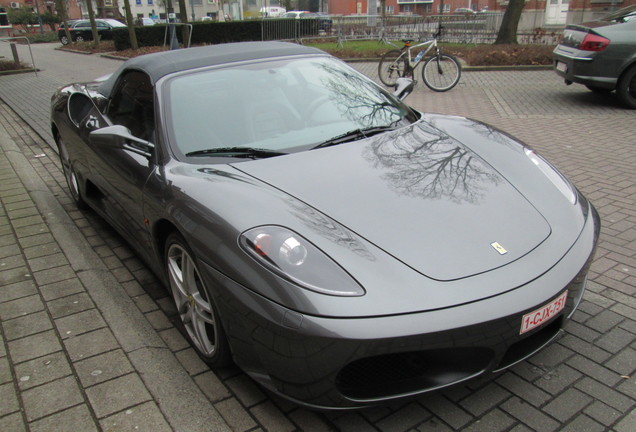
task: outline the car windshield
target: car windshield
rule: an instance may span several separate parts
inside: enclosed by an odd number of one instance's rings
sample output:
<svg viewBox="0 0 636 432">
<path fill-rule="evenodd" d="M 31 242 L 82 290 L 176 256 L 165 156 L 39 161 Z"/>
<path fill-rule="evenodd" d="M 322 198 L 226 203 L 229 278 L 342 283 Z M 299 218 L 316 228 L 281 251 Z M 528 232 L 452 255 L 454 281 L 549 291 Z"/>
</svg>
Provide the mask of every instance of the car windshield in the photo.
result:
<svg viewBox="0 0 636 432">
<path fill-rule="evenodd" d="M 614 22 L 622 23 L 623 22 L 631 21 L 636 19 L 636 5 L 632 5 L 627 7 L 620 9 L 607 15 L 602 18 L 603 21 Z"/>
<path fill-rule="evenodd" d="M 325 56 L 249 63 L 182 74 L 167 79 L 163 87 L 165 114 L 171 144 L 178 158 L 188 155 L 212 155 L 216 153 L 207 150 L 245 148 L 258 149 L 260 155 L 267 151 L 282 154 L 309 149 L 344 135 L 352 135 L 350 140 L 338 139 L 338 144 L 366 137 L 365 131 L 392 128 L 415 121 L 417 117 L 410 109 L 366 77 L 339 61 Z"/>
</svg>

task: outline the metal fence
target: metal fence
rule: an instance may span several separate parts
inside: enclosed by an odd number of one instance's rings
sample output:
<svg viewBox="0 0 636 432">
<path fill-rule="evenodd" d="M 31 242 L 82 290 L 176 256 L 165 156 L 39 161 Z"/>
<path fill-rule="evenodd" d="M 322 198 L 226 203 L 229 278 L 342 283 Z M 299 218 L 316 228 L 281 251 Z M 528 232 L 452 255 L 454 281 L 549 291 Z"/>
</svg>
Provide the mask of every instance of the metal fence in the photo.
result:
<svg viewBox="0 0 636 432">
<path fill-rule="evenodd" d="M 425 16 L 395 15 L 385 17 L 360 15 L 354 16 L 336 16 L 301 19 L 263 20 L 263 40 L 274 40 L 291 39 L 299 41 L 303 39 L 335 38 L 339 44 L 354 40 L 381 40 L 386 41 L 404 39 L 425 40 L 431 38 L 441 24 L 444 28 L 441 41 L 458 43 L 491 43 L 495 40 L 503 18 L 503 13 L 489 12 L 473 14 L 452 14 Z M 541 43 L 548 44 L 557 43 L 561 32 L 547 32 L 541 29 L 535 29 L 532 33 L 518 33 L 518 40 L 522 43 Z"/>
</svg>

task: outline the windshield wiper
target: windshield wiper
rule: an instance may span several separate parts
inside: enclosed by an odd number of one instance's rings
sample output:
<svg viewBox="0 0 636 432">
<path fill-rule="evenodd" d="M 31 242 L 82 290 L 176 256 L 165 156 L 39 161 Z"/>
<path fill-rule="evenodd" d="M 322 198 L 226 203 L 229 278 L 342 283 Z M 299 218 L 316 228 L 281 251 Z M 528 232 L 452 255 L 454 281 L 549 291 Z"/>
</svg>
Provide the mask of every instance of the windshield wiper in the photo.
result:
<svg viewBox="0 0 636 432">
<path fill-rule="evenodd" d="M 379 126 L 367 128 L 362 128 L 353 130 L 337 136 L 323 142 L 319 144 L 312 148 L 313 149 L 322 148 L 335 145 L 341 144 L 347 142 L 355 141 L 360 139 L 367 138 L 376 134 L 381 133 L 387 131 L 396 129 L 395 124 L 393 124 L 386 126 Z"/>
<path fill-rule="evenodd" d="M 193 151 L 185 154 L 189 157 L 217 155 L 220 156 L 235 157 L 258 158 L 264 158 L 284 155 L 289 153 L 249 147 L 224 147 L 222 148 L 215 148 Z"/>
</svg>

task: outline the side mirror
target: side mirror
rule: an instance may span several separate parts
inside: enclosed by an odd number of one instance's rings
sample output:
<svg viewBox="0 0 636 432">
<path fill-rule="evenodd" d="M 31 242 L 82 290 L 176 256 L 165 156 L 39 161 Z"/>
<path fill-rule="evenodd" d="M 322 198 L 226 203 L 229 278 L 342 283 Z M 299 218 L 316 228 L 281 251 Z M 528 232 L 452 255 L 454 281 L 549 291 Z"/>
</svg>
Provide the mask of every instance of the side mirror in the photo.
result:
<svg viewBox="0 0 636 432">
<path fill-rule="evenodd" d="M 105 142 L 116 146 L 120 146 L 124 149 L 143 156 L 147 158 L 150 158 L 155 147 L 153 143 L 138 138 L 131 134 L 130 130 L 124 126 L 120 125 L 114 125 L 92 131 L 89 136 L 91 140 L 95 139 L 99 142 Z"/>
<path fill-rule="evenodd" d="M 417 83 L 418 82 L 410 78 L 402 77 L 403 78 L 398 78 L 395 87 L 396 91 L 392 94 L 400 100 L 404 100 L 414 89 Z"/>
</svg>

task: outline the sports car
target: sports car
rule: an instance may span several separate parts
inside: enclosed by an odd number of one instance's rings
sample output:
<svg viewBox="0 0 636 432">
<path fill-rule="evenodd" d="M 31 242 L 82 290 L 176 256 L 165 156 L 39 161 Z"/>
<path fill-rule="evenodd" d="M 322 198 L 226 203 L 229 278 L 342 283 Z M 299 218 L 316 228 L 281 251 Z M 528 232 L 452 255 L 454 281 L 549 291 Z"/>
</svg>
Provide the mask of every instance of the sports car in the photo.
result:
<svg viewBox="0 0 636 432">
<path fill-rule="evenodd" d="M 407 397 L 494 374 L 530 356 L 557 337 L 582 298 L 600 227 L 597 211 L 579 191 L 545 159 L 518 140 L 486 124 L 460 117 L 417 112 L 403 102 L 414 83 L 402 82 L 395 92 L 383 88 L 342 62 L 317 49 L 281 42 L 246 42 L 161 52 L 128 60 L 110 77 L 60 88 L 52 97 L 51 126 L 71 196 L 79 207 L 89 206 L 117 229 L 171 290 L 183 330 L 201 357 L 214 368 L 233 361 L 262 386 L 297 403 L 317 409 L 349 409 Z"/>
</svg>

